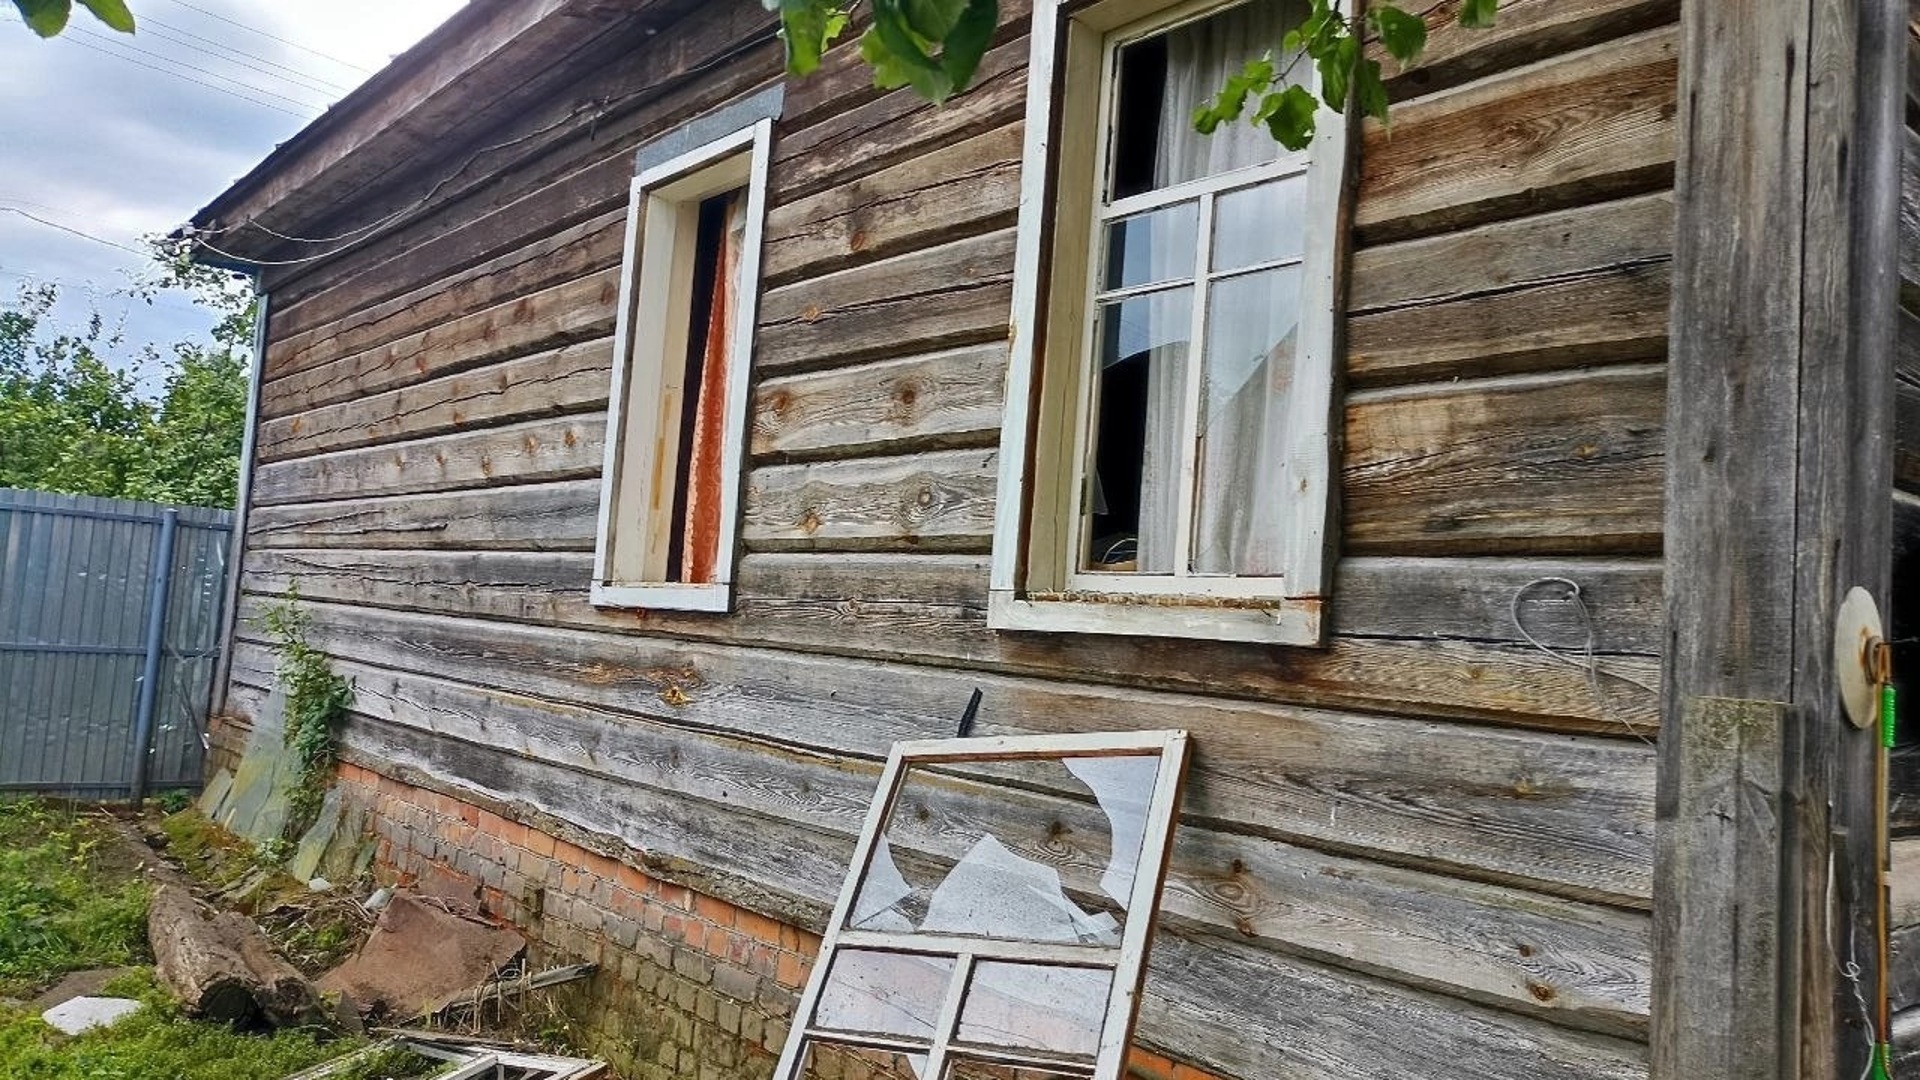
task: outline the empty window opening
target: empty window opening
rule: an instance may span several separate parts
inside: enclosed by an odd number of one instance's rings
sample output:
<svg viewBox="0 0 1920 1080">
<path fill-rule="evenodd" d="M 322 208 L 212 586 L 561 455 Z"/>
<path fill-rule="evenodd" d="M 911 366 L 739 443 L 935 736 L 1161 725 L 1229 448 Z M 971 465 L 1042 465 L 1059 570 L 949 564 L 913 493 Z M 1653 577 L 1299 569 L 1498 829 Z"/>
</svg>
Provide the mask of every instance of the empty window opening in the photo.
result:
<svg viewBox="0 0 1920 1080">
<path fill-rule="evenodd" d="M 729 608 L 745 437 L 745 412 L 771 122 L 764 121 L 642 172 L 634 183 L 616 337 L 600 524 L 592 597 L 594 604 L 721 611 Z"/>
<path fill-rule="evenodd" d="M 667 559 L 666 580 L 709 584 L 717 579 L 720 502 L 728 355 L 732 346 L 730 313 L 737 304 L 739 250 L 744 226 L 745 192 L 736 190 L 699 203 L 684 381 L 686 407 L 681 412 L 680 442 L 675 460 L 679 463 L 672 520 L 684 525 L 672 532 Z"/>
</svg>

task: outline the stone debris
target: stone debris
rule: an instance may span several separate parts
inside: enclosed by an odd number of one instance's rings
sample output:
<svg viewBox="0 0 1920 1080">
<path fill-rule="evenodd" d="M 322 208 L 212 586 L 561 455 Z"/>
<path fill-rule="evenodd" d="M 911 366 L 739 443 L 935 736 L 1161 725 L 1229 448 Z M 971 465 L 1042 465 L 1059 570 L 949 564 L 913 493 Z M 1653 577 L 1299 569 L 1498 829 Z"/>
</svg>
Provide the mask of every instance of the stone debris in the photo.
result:
<svg viewBox="0 0 1920 1080">
<path fill-rule="evenodd" d="M 71 1037 L 95 1029 L 109 1027 L 144 1008 L 141 1002 L 123 998 L 82 996 L 74 998 L 48 1009 L 41 1014 L 42 1021 Z"/>
</svg>

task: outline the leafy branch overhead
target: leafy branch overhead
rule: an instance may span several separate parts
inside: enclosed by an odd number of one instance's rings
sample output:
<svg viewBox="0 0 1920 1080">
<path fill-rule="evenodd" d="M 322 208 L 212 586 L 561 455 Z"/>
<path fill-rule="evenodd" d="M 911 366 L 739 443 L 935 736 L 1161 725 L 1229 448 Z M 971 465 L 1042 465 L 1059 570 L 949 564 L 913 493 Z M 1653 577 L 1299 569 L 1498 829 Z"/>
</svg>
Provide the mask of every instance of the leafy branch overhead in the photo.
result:
<svg viewBox="0 0 1920 1080">
<path fill-rule="evenodd" d="M 15 6 L 27 26 L 42 37 L 55 37 L 67 27 L 74 0 L 13 0 Z M 135 28 L 134 18 L 124 0 L 79 0 L 80 4 L 111 29 L 125 33 L 132 33 Z"/>
<path fill-rule="evenodd" d="M 1278 43 L 1244 64 L 1193 117 L 1194 128 L 1207 134 L 1244 117 L 1290 149 L 1303 149 L 1312 141 L 1320 104 L 1342 113 L 1350 100 L 1365 114 L 1386 121 L 1389 102 L 1379 61 L 1366 57 L 1363 35 L 1377 38 L 1388 55 L 1403 65 L 1413 62 L 1425 48 L 1428 29 L 1425 19 L 1385 0 L 1370 3 L 1363 18 L 1352 19 L 1336 8 L 1334 0 L 1311 0 L 1308 16 Z M 860 50 L 881 88 L 908 87 L 936 104 L 968 87 L 998 23 L 998 0 L 866 0 L 870 25 L 860 39 Z M 826 49 L 846 31 L 861 0 L 761 0 L 768 9 L 779 11 L 790 73 L 804 76 L 817 68 Z M 1462 0 L 1457 21 L 1465 28 L 1492 27 L 1498 0 Z M 1296 65 L 1309 61 L 1319 76 L 1319 95 L 1291 79 Z"/>
</svg>

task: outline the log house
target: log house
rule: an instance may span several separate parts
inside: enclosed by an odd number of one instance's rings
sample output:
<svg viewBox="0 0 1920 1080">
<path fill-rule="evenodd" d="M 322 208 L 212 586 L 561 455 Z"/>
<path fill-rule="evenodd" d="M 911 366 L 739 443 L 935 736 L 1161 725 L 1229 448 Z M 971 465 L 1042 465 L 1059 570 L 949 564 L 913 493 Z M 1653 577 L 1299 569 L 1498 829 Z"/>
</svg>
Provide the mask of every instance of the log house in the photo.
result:
<svg viewBox="0 0 1920 1080">
<path fill-rule="evenodd" d="M 1455 0 L 1432 5 L 1423 59 L 1389 71 L 1391 126 L 1331 117 L 1306 158 L 1207 173 L 1186 203 L 1162 173 L 1129 188 L 1100 162 L 1182 163 L 1113 100 L 1154 93 L 1174 116 L 1171 3 L 1002 0 L 1002 23 L 972 89 L 941 107 L 875 87 L 848 41 L 810 78 L 786 78 L 772 16 L 753 0 L 477 0 L 259 165 L 194 218 L 204 259 L 256 270 L 267 308 L 245 479 L 237 614 L 212 738 L 229 761 L 269 702 L 275 661 L 254 616 L 296 589 L 321 645 L 356 686 L 339 787 L 366 808 L 384 871 L 462 880 L 559 958 L 599 960 L 592 1039 L 628 1076 L 766 1077 L 888 746 L 951 733 L 976 688 L 979 734 L 1185 728 L 1195 751 L 1141 1017 L 1135 1072 L 1155 1078 L 1633 1078 L 1857 1075 L 1868 1036 L 1849 987 L 1819 950 L 1870 906 L 1857 737 L 1842 729 L 1817 635 L 1842 574 L 1887 604 L 1892 558 L 1920 536 L 1920 159 L 1905 56 L 1915 40 L 1897 3 L 1503 0 L 1494 30 L 1461 30 Z M 1167 243 L 1095 245 L 1089 223 L 1220 213 L 1253 174 L 1301 206 L 1300 249 L 1248 256 L 1290 292 L 1292 373 L 1191 374 L 1160 327 Z M 1233 413 L 1154 389 L 1167 369 L 1201 390 L 1278 380 L 1289 410 L 1277 458 L 1251 444 L 1180 458 L 1196 427 Z M 1038 791 L 999 824 L 1075 870 L 1067 795 Z M 1684 827 L 1743 776 L 1767 797 L 1724 836 Z M 1749 741 L 1718 751 L 1708 699 L 1733 701 Z M 1208 470 L 1277 459 L 1286 470 L 1209 489 Z M 1224 296 L 1232 271 L 1206 253 L 1186 287 Z M 1846 531 L 1824 563 L 1810 538 L 1893 510 L 1895 523 Z M 1136 301 L 1147 332 L 1095 326 Z M 1130 448 L 1096 417 L 1137 411 Z M 1855 955 L 1870 996 L 1878 961 Z"/>
</svg>

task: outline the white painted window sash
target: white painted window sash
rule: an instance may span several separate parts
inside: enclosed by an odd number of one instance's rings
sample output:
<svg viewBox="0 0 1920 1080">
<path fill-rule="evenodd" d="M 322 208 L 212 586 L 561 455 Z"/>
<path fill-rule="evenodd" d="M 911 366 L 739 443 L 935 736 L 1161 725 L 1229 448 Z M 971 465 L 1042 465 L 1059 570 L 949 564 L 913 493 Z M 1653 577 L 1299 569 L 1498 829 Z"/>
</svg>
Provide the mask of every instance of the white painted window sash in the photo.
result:
<svg viewBox="0 0 1920 1080">
<path fill-rule="evenodd" d="M 732 606 L 751 371 L 773 122 L 766 118 L 642 171 L 632 183 L 617 310 L 613 369 L 590 602 L 597 606 L 724 612 Z M 684 354 L 688 328 L 664 312 L 686 310 L 685 298 L 670 293 L 685 288 L 692 238 L 684 220 L 702 198 L 745 188 L 745 219 L 725 364 L 727 373 L 721 438 L 720 513 L 714 582 L 665 582 L 666 554 L 672 531 L 683 527 L 671 513 L 677 478 L 678 427 L 685 401 L 663 375 L 659 358 Z"/>
<path fill-rule="evenodd" d="M 946 1059 L 955 1056 L 1083 1074 L 1099 1080 L 1120 1080 L 1130 1046 L 1148 946 L 1155 928 L 1185 776 L 1188 734 L 1181 730 L 920 740 L 895 743 L 889 753 L 807 985 L 800 996 L 775 1080 L 799 1080 L 809 1040 L 928 1055 L 927 1080 L 942 1078 Z M 1130 890 L 1120 942 L 1114 946 L 1025 942 L 965 936 L 846 930 L 846 926 L 910 767 L 936 764 L 1140 755 L 1158 756 L 1158 767 L 1143 819 L 1143 846 Z M 976 1047 L 955 1041 L 966 990 L 977 959 L 1103 967 L 1114 972 L 1094 1063 L 1053 1061 L 1042 1052 L 1029 1054 L 1012 1047 Z M 930 1040 L 908 1039 L 838 1031 L 813 1025 L 819 1000 L 840 949 L 874 948 L 956 958 Z"/>
<path fill-rule="evenodd" d="M 1314 645 L 1324 642 L 1322 608 L 1330 581 L 1332 430 L 1337 286 L 1349 122 L 1324 110 L 1312 146 L 1268 163 L 1113 201 L 1092 197 L 1085 219 L 1070 210 L 1076 184 L 1105 190 L 1115 55 L 1121 44 L 1230 7 L 1233 0 L 1199 0 L 1174 6 L 1152 0 L 1107 0 L 1064 15 L 1064 0 L 1035 0 L 1016 257 L 1011 360 L 1001 446 L 988 619 L 993 628 L 1184 637 Z M 1190 574 L 1199 399 L 1208 290 L 1229 277 L 1290 265 L 1301 267 L 1301 302 L 1292 390 L 1286 406 L 1289 449 L 1281 480 L 1288 505 L 1281 573 L 1264 577 Z M 1183 467 L 1172 575 L 1081 570 L 1087 527 L 1082 494 L 1094 414 L 1093 345 L 1098 302 L 1183 287 L 1193 288 L 1194 320 L 1181 439 Z M 1297 174 L 1306 171 L 1308 227 L 1301 258 L 1214 272 L 1207 263 L 1212 200 L 1223 192 Z M 1201 201 L 1195 277 L 1102 292 L 1097 275 L 1107 222 L 1185 201 Z M 1058 191 L 1048 185 L 1057 157 L 1061 181 Z"/>
</svg>

